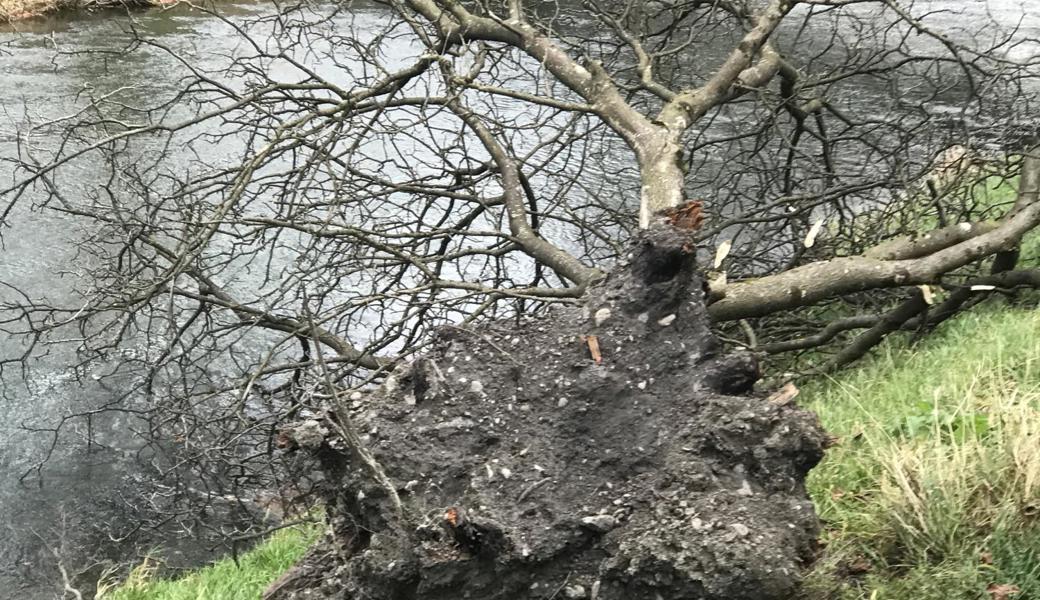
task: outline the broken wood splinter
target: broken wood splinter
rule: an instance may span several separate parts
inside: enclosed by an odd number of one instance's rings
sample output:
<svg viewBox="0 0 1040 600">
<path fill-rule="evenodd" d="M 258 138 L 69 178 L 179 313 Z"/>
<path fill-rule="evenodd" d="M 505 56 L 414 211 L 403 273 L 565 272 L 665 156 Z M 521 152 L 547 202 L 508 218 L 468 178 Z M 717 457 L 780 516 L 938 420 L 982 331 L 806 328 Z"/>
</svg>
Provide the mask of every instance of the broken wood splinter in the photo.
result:
<svg viewBox="0 0 1040 600">
<path fill-rule="evenodd" d="M 592 358 L 596 364 L 602 364 L 602 356 L 599 344 L 598 336 L 594 335 L 585 336 L 585 341 L 589 349 Z"/>
</svg>

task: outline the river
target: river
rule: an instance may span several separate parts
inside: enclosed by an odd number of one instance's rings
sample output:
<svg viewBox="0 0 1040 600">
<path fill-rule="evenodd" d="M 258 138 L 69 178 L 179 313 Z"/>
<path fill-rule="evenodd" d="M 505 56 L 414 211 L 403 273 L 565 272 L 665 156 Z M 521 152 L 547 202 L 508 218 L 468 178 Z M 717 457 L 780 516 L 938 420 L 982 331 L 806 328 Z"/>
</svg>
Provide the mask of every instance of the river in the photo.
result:
<svg viewBox="0 0 1040 600">
<path fill-rule="evenodd" d="M 50 434 L 27 430 L 52 425 L 63 415 L 101 404 L 118 393 L 119 380 L 96 381 L 95 373 L 74 367 L 79 360 L 69 344 L 56 344 L 25 373 L 9 364 L 2 373 L 0 419 L 0 598 L 33 600 L 60 596 L 59 559 L 72 575 L 98 576 L 111 559 L 139 556 L 160 541 L 151 536 L 136 536 L 123 495 L 139 488 L 139 470 L 131 453 L 119 450 L 120 420 L 99 418 L 90 433 L 76 423 L 63 433 L 60 446 L 40 473 L 31 471 L 50 450 Z M 103 94 L 122 88 L 121 98 L 128 102 L 171 94 L 179 84 L 170 55 L 147 49 L 108 58 L 79 51 L 119 51 L 127 44 L 129 19 L 117 11 L 37 20 L 0 33 L 0 157 L 14 157 L 15 132 L 24 130 L 25 122 L 60 118 L 82 104 L 76 96 L 85 93 Z M 11 227 L 3 236 L 0 281 L 56 302 L 76 301 L 75 289 L 82 287 L 85 256 L 75 253 L 73 242 L 92 233 L 58 211 L 29 210 L 27 204 L 12 216 Z M 222 63 L 229 28 L 211 16 L 188 10 L 152 10 L 134 14 L 134 24 L 142 34 L 194 54 L 203 65 L 213 67 Z M 224 550 L 207 544 L 173 545 L 167 555 L 173 566 L 199 564 Z M 8 359 L 23 352 L 24 340 L 7 336 L 0 337 L 0 358 Z M 228 3 L 224 9 L 240 18 L 264 10 L 259 5 Z M 88 443 L 88 435 L 100 443 L 115 441 L 111 449 Z M 91 185 L 91 173 L 83 172 L 83 186 Z M 10 165 L 1 165 L 5 180 L 10 179 Z"/>
<path fill-rule="evenodd" d="M 71 428 L 44 470 L 22 479 L 46 454 L 51 443 L 48 434 L 25 429 L 50 424 L 76 408 L 103 403 L 112 393 L 112 380 L 101 386 L 89 373 L 75 368 L 77 358 L 68 345 L 56 344 L 23 372 L 16 364 L 3 365 L 0 401 L 0 598 L 60 598 L 59 557 L 74 574 L 94 567 L 110 556 L 131 554 L 138 549 L 111 539 L 127 529 L 120 506 L 121 494 L 134 484 L 131 454 L 90 446 L 81 424 Z M 118 89 L 127 103 L 175 93 L 182 70 L 168 53 L 146 47 L 127 54 L 117 53 L 127 44 L 128 17 L 114 12 L 43 19 L 0 29 L 0 159 L 16 156 L 16 133 L 23 130 L 27 120 L 57 119 L 73 110 L 86 94 L 101 95 Z M 0 282 L 57 302 L 72 301 L 82 282 L 83 258 L 74 252 L 73 241 L 93 233 L 60 212 L 29 210 L 27 204 L 13 215 L 0 252 Z M 220 69 L 238 45 L 227 24 L 203 12 L 179 8 L 136 12 L 132 21 L 139 33 L 187 56 L 200 69 Z M 1024 41 L 1009 52 L 1010 59 L 1034 59 L 1040 34 L 1040 11 L 1026 12 L 1024 0 L 937 0 L 916 5 L 936 11 L 929 21 L 967 39 L 974 25 L 991 20 L 1019 28 L 1016 35 Z M 608 157 L 592 173 L 601 185 L 622 187 L 632 194 L 631 161 Z M 220 3 L 221 10 L 234 19 L 265 13 L 269 5 L 233 2 Z M 191 564 L 210 557 L 210 552 L 175 546 L 171 551 L 173 563 Z M 99 440 L 118 440 L 121 422 L 100 420 L 91 434 Z M 23 340 L 0 333 L 0 361 L 21 354 Z M 364 26 L 364 19 L 386 19 L 378 10 L 369 9 L 336 17 Z M 11 179 L 10 162 L 0 162 L 0 186 Z M 867 89 L 880 98 L 892 99 L 891 89 Z M 922 48 L 934 47 L 936 42 L 924 37 L 918 42 Z M 81 184 L 89 187 L 92 173 L 84 171 Z M 715 165 L 725 165 L 727 156 L 712 156 Z M 411 49 L 402 40 L 401 56 L 408 56 Z M 212 159 L 231 152 L 224 147 Z M 95 52 L 112 50 L 107 59 Z M 35 140 L 44 145 L 55 140 Z"/>
</svg>

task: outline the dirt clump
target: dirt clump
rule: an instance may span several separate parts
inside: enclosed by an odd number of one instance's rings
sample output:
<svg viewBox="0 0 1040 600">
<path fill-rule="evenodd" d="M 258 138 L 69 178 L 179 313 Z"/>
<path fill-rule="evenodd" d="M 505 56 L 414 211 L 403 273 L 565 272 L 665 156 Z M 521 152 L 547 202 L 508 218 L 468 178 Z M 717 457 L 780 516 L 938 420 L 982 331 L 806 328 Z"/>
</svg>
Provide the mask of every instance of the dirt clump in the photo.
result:
<svg viewBox="0 0 1040 600">
<path fill-rule="evenodd" d="M 768 600 L 790 598 L 797 592 L 801 571 L 813 560 L 818 522 L 804 487 L 805 475 L 821 459 L 824 436 L 815 416 L 792 405 L 776 406 L 751 391 L 759 371 L 750 354 L 723 354 L 705 312 L 703 279 L 696 269 L 687 232 L 659 224 L 636 240 L 627 261 L 590 289 L 576 306 L 558 307 L 545 316 L 473 329 L 445 326 L 429 354 L 395 370 L 378 392 L 352 399 L 353 418 L 367 446 L 393 484 L 403 510 L 394 512 L 392 495 L 351 457 L 327 420 L 297 422 L 285 434 L 318 457 L 325 476 L 329 533 L 300 564 L 270 588 L 267 599 L 310 598 L 458 600 L 511 600 L 557 598 L 601 600 L 740 599 Z"/>
</svg>

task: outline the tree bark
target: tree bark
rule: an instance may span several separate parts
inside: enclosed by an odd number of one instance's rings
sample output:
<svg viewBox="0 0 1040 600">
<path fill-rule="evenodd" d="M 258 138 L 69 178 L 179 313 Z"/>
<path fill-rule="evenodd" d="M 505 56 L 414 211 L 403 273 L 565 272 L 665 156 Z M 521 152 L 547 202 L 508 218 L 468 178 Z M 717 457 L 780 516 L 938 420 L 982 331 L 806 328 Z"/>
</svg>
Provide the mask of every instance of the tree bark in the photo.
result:
<svg viewBox="0 0 1040 600">
<path fill-rule="evenodd" d="M 708 310 L 715 320 L 724 321 L 761 316 L 812 304 L 830 297 L 873 289 L 935 283 L 946 273 L 993 254 L 1015 248 L 1024 234 L 1040 225 L 1040 204 L 1037 200 L 1039 188 L 1035 185 L 1021 185 L 1015 208 L 996 226 L 973 226 L 969 229 L 957 226 L 940 230 L 942 234 L 903 246 L 903 251 L 887 250 L 880 255 L 898 257 L 895 261 L 872 257 L 870 252 L 862 256 L 844 257 L 812 263 L 774 275 L 727 284 L 726 296 L 710 306 Z M 1040 158 L 1032 151 L 1023 161 L 1022 180 L 1027 183 L 1040 178 Z M 971 233 L 976 235 L 961 239 Z"/>
</svg>

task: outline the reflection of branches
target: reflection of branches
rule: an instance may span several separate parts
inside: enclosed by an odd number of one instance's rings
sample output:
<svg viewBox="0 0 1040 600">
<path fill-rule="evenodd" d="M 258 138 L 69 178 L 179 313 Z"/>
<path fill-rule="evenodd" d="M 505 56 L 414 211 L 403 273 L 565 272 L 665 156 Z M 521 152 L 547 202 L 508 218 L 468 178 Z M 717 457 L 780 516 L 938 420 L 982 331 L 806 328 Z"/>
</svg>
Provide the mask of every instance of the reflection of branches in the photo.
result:
<svg viewBox="0 0 1040 600">
<path fill-rule="evenodd" d="M 69 573 L 66 563 L 69 552 L 67 545 L 69 541 L 67 515 L 63 509 L 60 516 L 60 527 L 51 532 L 57 537 L 58 546 L 54 546 L 43 534 L 33 530 L 34 535 L 46 546 L 55 562 L 55 566 L 60 574 L 62 587 L 62 598 L 72 597 L 78 600 L 83 600 L 83 592 L 74 585 L 74 579 Z"/>
</svg>

